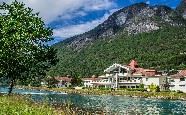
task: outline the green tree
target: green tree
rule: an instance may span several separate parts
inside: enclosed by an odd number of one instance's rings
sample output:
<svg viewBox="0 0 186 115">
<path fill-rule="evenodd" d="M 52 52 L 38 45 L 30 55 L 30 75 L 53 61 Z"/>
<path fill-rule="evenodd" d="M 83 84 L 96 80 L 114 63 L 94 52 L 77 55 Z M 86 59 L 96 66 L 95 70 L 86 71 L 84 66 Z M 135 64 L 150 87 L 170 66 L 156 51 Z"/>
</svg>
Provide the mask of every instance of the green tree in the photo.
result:
<svg viewBox="0 0 186 115">
<path fill-rule="evenodd" d="M 50 88 L 56 87 L 56 85 L 54 85 L 59 83 L 58 79 L 57 81 L 54 77 L 49 77 L 44 80 L 47 82 L 47 87 Z"/>
<path fill-rule="evenodd" d="M 71 81 L 72 86 L 81 86 L 82 85 L 82 81 L 80 77 L 73 77 Z"/>
<path fill-rule="evenodd" d="M 17 80 L 22 81 L 30 80 L 29 81 L 35 80 L 39 80 L 45 76 L 45 74 L 51 66 L 55 65 L 57 61 L 56 54 L 56 50 L 55 50 L 47 45 L 47 42 L 53 40 L 53 38 L 51 38 L 52 34 L 53 34 L 51 29 L 47 27 L 46 26 L 42 20 L 38 15 L 38 13 L 34 14 L 32 9 L 30 8 L 26 8 L 24 4 L 16 1 L 15 1 L 10 4 L 8 4 L 4 3 L 0 5 L 0 10 L 4 12 L 0 14 L 0 69 L 3 76 L 4 77 L 10 80 L 10 86 L 8 94 L 9 93 L 10 94 L 14 85 Z"/>
</svg>

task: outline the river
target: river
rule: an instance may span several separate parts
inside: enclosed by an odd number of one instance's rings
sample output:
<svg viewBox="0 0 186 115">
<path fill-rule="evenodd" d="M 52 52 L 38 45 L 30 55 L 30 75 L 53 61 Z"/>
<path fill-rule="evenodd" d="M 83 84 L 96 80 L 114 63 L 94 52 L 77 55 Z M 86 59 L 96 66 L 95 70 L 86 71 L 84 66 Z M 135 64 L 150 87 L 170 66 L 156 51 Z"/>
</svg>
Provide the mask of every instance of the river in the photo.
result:
<svg viewBox="0 0 186 115">
<path fill-rule="evenodd" d="M 151 114 L 170 115 L 174 114 L 175 115 L 185 115 L 186 113 L 186 101 L 176 100 L 165 100 L 157 99 L 137 98 L 127 97 L 121 96 L 101 95 L 90 95 L 70 94 L 62 93 L 58 92 L 44 91 L 33 90 L 23 89 L 15 89 L 14 88 L 13 93 L 24 94 L 30 94 L 32 99 L 33 100 L 37 102 L 39 101 L 43 102 L 54 103 L 61 103 L 59 104 L 66 103 L 72 103 L 76 106 L 80 108 L 89 109 L 100 109 L 109 112 L 119 114 L 132 114 L 130 115 L 137 114 L 147 114 L 147 115 Z M 0 87 L 0 92 L 2 93 L 6 93 L 8 88 L 4 88 Z"/>
</svg>

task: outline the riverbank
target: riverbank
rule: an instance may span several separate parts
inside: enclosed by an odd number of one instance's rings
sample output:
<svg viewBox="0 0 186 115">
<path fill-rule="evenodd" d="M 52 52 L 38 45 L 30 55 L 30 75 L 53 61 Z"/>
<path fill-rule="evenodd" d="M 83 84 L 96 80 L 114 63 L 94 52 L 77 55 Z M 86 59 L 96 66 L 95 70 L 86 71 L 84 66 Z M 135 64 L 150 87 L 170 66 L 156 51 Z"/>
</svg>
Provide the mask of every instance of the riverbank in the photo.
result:
<svg viewBox="0 0 186 115">
<path fill-rule="evenodd" d="M 73 93 L 87 95 L 117 95 L 131 97 L 137 98 L 135 97 L 145 98 L 162 99 L 180 100 L 182 100 L 186 101 L 186 93 L 172 92 L 151 92 L 143 91 L 145 92 L 139 91 L 130 91 L 123 89 L 116 90 L 114 91 L 108 90 L 92 89 L 81 89 L 75 90 L 77 89 L 60 88 L 54 88 L 38 87 L 22 87 L 20 88 L 31 89 L 42 90 L 51 91 L 60 92 L 69 93 Z"/>
<path fill-rule="evenodd" d="M 1 95 L 0 93 L 0 114 L 3 115 L 32 115 L 30 114 L 37 115 L 59 115 L 59 113 L 52 108 L 48 106 L 43 104 L 44 105 L 40 105 L 36 103 L 32 103 L 27 97 L 15 95 L 10 96 L 6 95 Z"/>
<path fill-rule="evenodd" d="M 52 105 L 48 105 L 48 103 L 38 103 L 31 101 L 28 95 L 24 96 L 25 95 L 9 95 L 11 96 L 0 94 L 0 115 L 81 115 L 79 114 L 87 115 L 100 114 L 103 112 L 101 111 L 84 110 L 73 106 L 74 105 L 68 104 L 64 104 L 58 105 L 56 104 Z"/>
</svg>

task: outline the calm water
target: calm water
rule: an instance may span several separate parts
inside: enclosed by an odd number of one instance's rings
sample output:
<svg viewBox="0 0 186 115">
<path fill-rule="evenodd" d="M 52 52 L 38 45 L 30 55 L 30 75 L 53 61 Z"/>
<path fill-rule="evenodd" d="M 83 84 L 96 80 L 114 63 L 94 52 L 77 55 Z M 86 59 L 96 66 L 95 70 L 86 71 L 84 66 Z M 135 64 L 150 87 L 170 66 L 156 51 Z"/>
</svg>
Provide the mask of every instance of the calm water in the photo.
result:
<svg viewBox="0 0 186 115">
<path fill-rule="evenodd" d="M 137 114 L 144 114 L 149 115 L 153 114 L 170 115 L 186 115 L 186 101 L 172 100 L 164 100 L 152 99 L 138 98 L 134 98 L 119 96 L 110 96 L 102 95 L 103 96 L 90 95 L 69 94 L 54 92 L 45 91 L 31 90 L 17 89 L 13 89 L 13 93 L 26 94 L 31 94 L 34 101 L 43 101 L 51 103 L 73 103 L 75 106 L 83 108 L 96 109 L 100 109 L 105 111 L 123 115 L 124 114 L 132 114 L 130 115 Z M 0 92 L 7 92 L 7 88 L 0 88 Z"/>
</svg>

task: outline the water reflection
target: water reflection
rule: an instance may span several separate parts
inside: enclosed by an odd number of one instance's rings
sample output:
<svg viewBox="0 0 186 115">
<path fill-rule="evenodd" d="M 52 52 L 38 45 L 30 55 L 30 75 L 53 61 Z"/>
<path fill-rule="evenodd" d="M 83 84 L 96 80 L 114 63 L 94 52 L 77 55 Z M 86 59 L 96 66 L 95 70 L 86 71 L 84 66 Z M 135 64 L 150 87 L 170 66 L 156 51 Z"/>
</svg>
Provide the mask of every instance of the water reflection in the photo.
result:
<svg viewBox="0 0 186 115">
<path fill-rule="evenodd" d="M 86 109 L 99 109 L 103 110 L 107 113 L 114 114 L 122 114 L 120 115 L 127 114 L 132 114 L 130 115 L 137 114 L 155 114 L 168 115 L 172 114 L 177 115 L 182 115 L 186 114 L 186 103 L 185 101 L 175 100 L 166 100 L 154 99 L 138 98 L 134 98 L 119 96 L 113 96 L 101 95 L 103 96 L 89 95 L 69 94 L 62 93 L 56 92 L 42 91 L 34 90 L 14 89 L 13 91 L 14 93 L 25 94 L 31 94 L 31 97 L 34 101 L 39 102 L 58 103 L 58 104 L 67 103 L 73 103 L 75 106 Z M 6 88 L 0 88 L 0 92 L 6 92 Z"/>
</svg>

